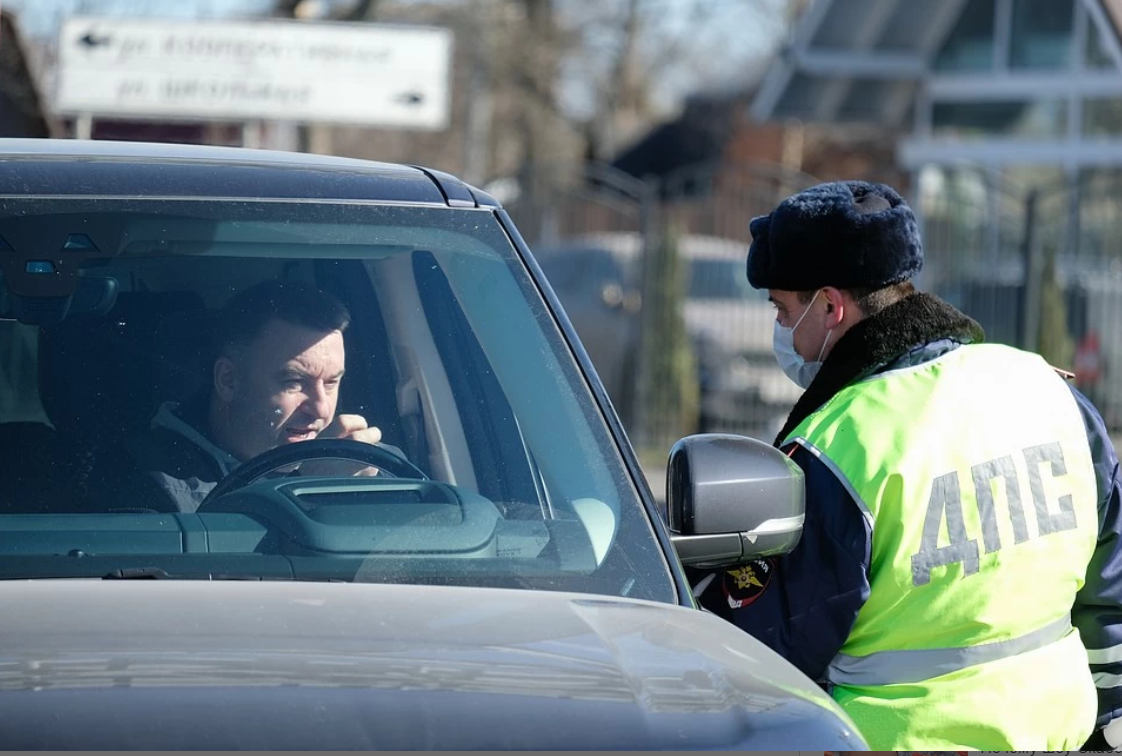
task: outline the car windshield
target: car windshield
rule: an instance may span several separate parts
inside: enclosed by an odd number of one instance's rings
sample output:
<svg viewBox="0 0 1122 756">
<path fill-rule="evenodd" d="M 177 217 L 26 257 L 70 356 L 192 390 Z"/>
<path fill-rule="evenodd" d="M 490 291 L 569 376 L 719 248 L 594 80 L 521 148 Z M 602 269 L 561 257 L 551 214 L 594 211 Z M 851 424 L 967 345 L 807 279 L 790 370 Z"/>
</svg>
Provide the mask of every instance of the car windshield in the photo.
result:
<svg viewBox="0 0 1122 756">
<path fill-rule="evenodd" d="M 0 315 L 0 436 L 5 470 L 0 478 L 0 578 L 128 577 L 399 582 L 579 591 L 673 602 L 676 594 L 664 552 L 597 405 L 541 295 L 495 214 L 487 210 L 365 203 L 128 198 L 16 198 L 0 199 Z M 61 299 L 42 281 L 62 281 L 72 270 L 80 277 L 71 299 Z M 271 303 L 275 316 L 253 326 L 253 301 Z M 370 442 L 362 423 L 380 430 L 380 444 L 328 440 L 340 435 Z M 349 312 L 342 327 L 330 319 Z"/>
</svg>

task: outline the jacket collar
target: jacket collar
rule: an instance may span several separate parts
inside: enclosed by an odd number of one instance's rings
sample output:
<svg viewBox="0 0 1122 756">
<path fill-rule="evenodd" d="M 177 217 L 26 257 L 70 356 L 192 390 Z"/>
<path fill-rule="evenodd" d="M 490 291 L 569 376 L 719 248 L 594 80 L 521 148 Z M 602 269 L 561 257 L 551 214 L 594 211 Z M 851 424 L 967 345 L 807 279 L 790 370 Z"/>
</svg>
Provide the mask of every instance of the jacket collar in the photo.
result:
<svg viewBox="0 0 1122 756">
<path fill-rule="evenodd" d="M 891 305 L 876 315 L 863 319 L 848 330 L 830 352 L 814 380 L 798 400 L 774 442 L 777 447 L 809 416 L 845 387 L 894 362 L 909 353 L 935 341 L 950 340 L 963 344 L 984 342 L 984 331 L 978 323 L 939 298 L 923 293 L 915 293 Z"/>
<path fill-rule="evenodd" d="M 214 461 L 223 475 L 227 475 L 239 465 L 238 461 L 230 454 L 216 445 L 205 435 L 187 420 L 200 416 L 198 412 L 191 412 L 196 409 L 190 401 L 184 405 L 174 402 L 165 402 L 159 408 L 151 423 L 152 428 L 163 428 L 181 436 L 196 446 Z"/>
</svg>

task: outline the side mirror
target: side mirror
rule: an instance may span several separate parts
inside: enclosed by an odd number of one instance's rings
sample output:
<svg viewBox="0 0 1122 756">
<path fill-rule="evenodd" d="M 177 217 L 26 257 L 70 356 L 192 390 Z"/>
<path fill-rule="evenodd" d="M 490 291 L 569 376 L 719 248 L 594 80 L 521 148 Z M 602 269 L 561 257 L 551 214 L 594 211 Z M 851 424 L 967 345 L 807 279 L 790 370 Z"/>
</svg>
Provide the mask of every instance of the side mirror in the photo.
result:
<svg viewBox="0 0 1122 756">
<path fill-rule="evenodd" d="M 683 564 L 698 567 L 719 567 L 762 557 L 789 553 L 800 541 L 805 514 L 804 473 L 786 454 L 759 440 L 728 434 L 698 434 L 681 439 L 671 449 L 667 471 L 667 520 L 673 544 Z"/>
</svg>

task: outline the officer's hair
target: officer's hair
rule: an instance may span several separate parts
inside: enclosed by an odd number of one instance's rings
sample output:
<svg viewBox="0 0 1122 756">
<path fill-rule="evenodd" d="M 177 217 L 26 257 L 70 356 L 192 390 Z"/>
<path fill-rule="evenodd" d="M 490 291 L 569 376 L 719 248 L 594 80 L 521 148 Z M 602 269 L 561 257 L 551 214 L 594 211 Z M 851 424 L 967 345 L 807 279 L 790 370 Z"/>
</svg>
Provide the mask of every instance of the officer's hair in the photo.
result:
<svg viewBox="0 0 1122 756">
<path fill-rule="evenodd" d="M 296 281 L 269 280 L 255 285 L 238 293 L 227 302 L 218 315 L 213 346 L 217 356 L 227 354 L 231 348 L 244 347 L 259 338 L 270 321 L 275 320 L 321 332 L 345 331 L 350 322 L 350 315 L 346 307 L 333 296 L 308 283 Z"/>
<path fill-rule="evenodd" d="M 869 317 L 879 313 L 891 305 L 917 292 L 915 286 L 910 282 L 905 282 L 877 288 L 861 287 L 841 290 L 856 301 L 858 308 L 864 317 Z M 809 304 L 813 298 L 815 291 L 801 291 L 796 294 L 799 302 L 803 304 Z"/>
</svg>

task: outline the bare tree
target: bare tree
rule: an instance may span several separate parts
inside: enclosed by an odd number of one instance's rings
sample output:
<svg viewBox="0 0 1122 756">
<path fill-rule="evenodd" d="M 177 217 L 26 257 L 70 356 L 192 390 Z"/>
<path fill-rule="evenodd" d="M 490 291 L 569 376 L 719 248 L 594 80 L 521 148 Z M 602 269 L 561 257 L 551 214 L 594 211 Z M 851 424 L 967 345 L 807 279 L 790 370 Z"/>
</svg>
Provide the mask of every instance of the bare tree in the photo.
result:
<svg viewBox="0 0 1122 756">
<path fill-rule="evenodd" d="M 277 0 L 273 15 L 283 18 L 295 18 L 297 13 L 297 9 L 304 0 Z"/>
<path fill-rule="evenodd" d="M 686 95 L 702 88 L 738 89 L 750 84 L 760 63 L 788 26 L 788 15 L 794 12 L 789 4 L 806 0 L 685 0 L 672 5 L 660 0 L 601 0 L 595 4 L 573 0 L 559 0 L 562 26 L 569 39 L 561 70 L 569 77 L 563 92 L 568 99 L 563 108 L 569 118 L 582 124 L 589 141 L 588 156 L 599 159 L 610 157 L 654 123 L 672 115 Z"/>
<path fill-rule="evenodd" d="M 357 22 L 366 21 L 372 21 L 377 17 L 380 4 L 380 0 L 354 0 L 350 3 L 341 5 L 336 3 L 327 6 L 327 17 L 333 20 Z M 273 15 L 282 18 L 299 18 L 299 8 L 310 0 L 275 0 Z"/>
<path fill-rule="evenodd" d="M 358 0 L 350 9 L 343 12 L 339 17 L 340 20 L 349 21 L 373 21 L 376 17 L 378 12 L 379 0 Z"/>
<path fill-rule="evenodd" d="M 524 63 L 519 78 L 524 99 L 519 118 L 523 151 L 520 173 L 524 189 L 533 193 L 542 157 L 548 154 L 549 120 L 556 115 L 556 102 L 555 91 L 558 61 L 558 33 L 553 0 L 517 0 L 524 10 L 526 21 L 525 42 L 521 53 Z"/>
<path fill-rule="evenodd" d="M 695 87 L 737 76 L 748 67 L 740 62 L 763 53 L 761 48 L 737 44 L 737 31 L 752 25 L 784 26 L 786 8 L 799 0 L 689 0 L 671 5 L 663 0 L 455 0 L 405 3 L 381 0 L 323 0 L 332 19 L 406 21 L 427 17 L 436 23 L 457 22 L 456 53 L 459 66 L 467 66 L 471 73 L 455 79 L 465 91 L 454 93 L 459 105 L 447 142 L 458 146 L 460 157 L 452 161 L 475 177 L 517 174 L 523 191 L 529 190 L 534 176 L 554 175 L 559 163 L 587 158 L 606 161 L 653 124 L 671 115 L 677 98 Z M 274 0 L 274 15 L 295 17 L 301 0 Z M 425 136 L 417 134 L 416 145 L 428 144 Z M 447 162 L 448 150 L 441 149 L 441 160 Z"/>
<path fill-rule="evenodd" d="M 650 5 L 644 0 L 625 0 L 621 17 L 609 21 L 618 31 L 617 37 L 607 54 L 604 67 L 606 78 L 598 88 L 599 95 L 594 102 L 594 110 L 586 132 L 589 141 L 588 154 L 590 158 L 600 160 L 607 159 L 617 146 L 619 141 L 618 122 L 620 115 L 625 112 L 635 112 L 643 108 L 646 102 L 645 80 L 638 76 L 637 53 L 640 35 L 644 28 L 642 13 L 645 5 Z"/>
</svg>

